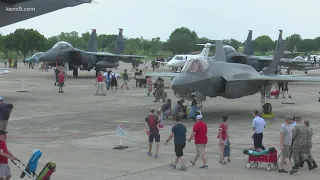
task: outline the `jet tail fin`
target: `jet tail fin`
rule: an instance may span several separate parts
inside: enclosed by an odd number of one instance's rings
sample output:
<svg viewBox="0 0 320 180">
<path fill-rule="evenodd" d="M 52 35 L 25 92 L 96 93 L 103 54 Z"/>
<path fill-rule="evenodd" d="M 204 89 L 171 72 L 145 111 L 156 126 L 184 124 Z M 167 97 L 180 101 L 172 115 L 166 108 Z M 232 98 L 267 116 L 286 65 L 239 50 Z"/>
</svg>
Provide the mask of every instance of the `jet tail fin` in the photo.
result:
<svg viewBox="0 0 320 180">
<path fill-rule="evenodd" d="M 93 52 L 97 52 L 97 38 L 96 29 L 92 29 L 92 32 L 89 40 L 87 46 L 86 51 Z"/>
<path fill-rule="evenodd" d="M 281 44 L 282 40 L 283 42 L 282 35 L 283 30 L 279 30 L 279 34 L 276 47 L 275 52 L 277 48 L 277 45 L 278 47 L 280 42 Z"/>
<path fill-rule="evenodd" d="M 113 52 L 115 54 L 123 54 L 124 52 L 124 44 L 123 33 L 123 29 L 119 28 L 119 32 L 115 46 Z"/>
<path fill-rule="evenodd" d="M 250 29 L 246 40 L 245 46 L 243 52 L 244 55 L 253 55 L 254 53 L 253 45 L 252 36 L 253 31 L 251 30 Z"/>
<path fill-rule="evenodd" d="M 211 46 L 216 46 L 211 44 L 211 43 L 208 43 L 204 44 L 196 44 L 199 45 L 203 45 L 204 47 L 200 54 L 199 55 L 204 57 L 208 57 L 209 55 L 210 50 Z"/>
<path fill-rule="evenodd" d="M 223 46 L 223 42 L 220 40 L 216 40 L 216 42 L 215 47 L 216 45 L 215 60 L 217 61 L 226 62 L 225 52 L 224 51 Z"/>
<path fill-rule="evenodd" d="M 283 41 L 278 42 L 276 48 L 275 54 L 273 59 L 271 63 L 268 66 L 264 72 L 264 74 L 276 74 L 277 72 L 277 68 L 279 64 L 281 59 L 284 55 L 284 51 L 285 51 L 287 46 L 287 42 L 286 42 L 282 40 Z"/>
</svg>

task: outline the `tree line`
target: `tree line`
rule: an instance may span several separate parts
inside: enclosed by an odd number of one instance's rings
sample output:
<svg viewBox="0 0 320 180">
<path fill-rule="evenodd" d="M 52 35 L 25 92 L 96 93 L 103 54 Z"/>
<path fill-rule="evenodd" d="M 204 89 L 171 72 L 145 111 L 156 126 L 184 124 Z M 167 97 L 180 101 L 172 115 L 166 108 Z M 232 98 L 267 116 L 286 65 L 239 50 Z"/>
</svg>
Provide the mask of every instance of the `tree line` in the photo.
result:
<svg viewBox="0 0 320 180">
<path fill-rule="evenodd" d="M 85 50 L 91 32 L 87 32 L 80 35 L 77 31 L 67 32 L 61 32 L 58 36 L 46 37 L 34 29 L 18 29 L 7 35 L 0 35 L 0 51 L 4 54 L 5 58 L 8 58 L 10 52 L 15 52 L 18 54 L 22 53 L 24 57 L 34 54 L 36 52 L 44 52 L 51 48 L 56 43 L 60 41 L 64 41 L 68 42 L 77 48 Z M 157 37 L 150 39 L 144 39 L 143 37 L 137 38 L 125 38 L 125 54 L 135 54 L 152 55 L 154 56 L 161 55 L 161 52 L 170 52 L 170 54 L 185 54 L 201 50 L 203 47 L 195 45 L 198 43 L 216 43 L 212 40 L 205 37 L 198 37 L 196 32 L 184 27 L 182 27 L 174 30 L 170 35 L 167 41 L 161 41 L 159 37 Z M 320 37 L 316 37 L 315 39 L 302 39 L 299 34 L 293 34 L 285 39 L 288 43 L 287 50 L 293 52 L 303 52 L 320 51 Z M 261 35 L 254 40 L 254 47 L 256 52 L 264 53 L 274 50 L 277 42 L 273 40 L 267 35 Z M 99 51 L 112 52 L 117 36 L 116 34 L 99 34 L 97 37 Z M 223 40 L 223 43 L 232 46 L 237 50 L 245 44 L 244 43 L 232 38 Z"/>
</svg>

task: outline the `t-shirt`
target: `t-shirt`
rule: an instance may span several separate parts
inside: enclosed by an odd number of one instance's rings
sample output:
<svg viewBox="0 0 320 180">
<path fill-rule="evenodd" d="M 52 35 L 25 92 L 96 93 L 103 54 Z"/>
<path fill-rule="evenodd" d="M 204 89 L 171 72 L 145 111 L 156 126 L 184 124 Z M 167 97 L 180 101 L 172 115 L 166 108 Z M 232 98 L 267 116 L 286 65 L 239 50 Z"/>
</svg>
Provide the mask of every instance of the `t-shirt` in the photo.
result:
<svg viewBox="0 0 320 180">
<path fill-rule="evenodd" d="M 221 134 L 222 137 L 221 138 L 222 140 L 226 140 L 227 138 L 228 125 L 223 123 L 219 125 L 219 129 L 217 138 L 220 138 L 220 129 L 222 131 Z"/>
<path fill-rule="evenodd" d="M 5 103 L 1 103 L 0 106 L 0 120 L 3 120 L 3 113 L 5 112 L 6 108 L 7 108 Z"/>
<path fill-rule="evenodd" d="M 171 104 L 167 103 L 164 103 L 161 107 L 161 111 L 164 112 L 171 108 Z"/>
<path fill-rule="evenodd" d="M 174 135 L 174 144 L 185 144 L 186 142 L 186 134 L 187 130 L 185 126 L 183 124 L 179 123 L 175 125 L 172 128 L 172 132 Z"/>
<path fill-rule="evenodd" d="M 207 136 L 207 126 L 204 122 L 200 121 L 201 122 L 197 122 L 193 127 L 193 132 L 195 132 L 195 137 L 194 135 L 195 143 L 196 144 L 207 144 L 208 139 Z"/>
<path fill-rule="evenodd" d="M 181 113 L 182 111 L 182 106 L 180 104 L 176 104 L 174 107 L 174 110 L 173 115 L 178 115 L 180 111 Z"/>
<path fill-rule="evenodd" d="M 61 82 L 59 83 L 64 82 L 64 75 L 65 74 L 61 73 L 57 76 L 59 77 L 59 82 Z"/>
<path fill-rule="evenodd" d="M 264 131 L 264 129 L 266 125 L 266 123 L 264 119 L 258 116 L 256 116 L 253 120 L 252 126 L 253 126 L 254 129 L 255 127 L 255 133 L 263 133 Z"/>
<path fill-rule="evenodd" d="M 128 80 L 129 78 L 127 73 L 124 73 L 123 78 L 123 80 Z"/>
<path fill-rule="evenodd" d="M 156 115 L 148 115 L 147 117 L 146 115 L 145 122 L 147 122 L 148 123 L 150 134 L 154 135 L 158 135 L 159 133 L 158 125 L 159 123 L 159 117 Z"/>
<path fill-rule="evenodd" d="M 281 133 L 284 133 L 283 139 L 283 143 L 285 143 L 282 145 L 287 145 L 291 146 L 292 142 L 292 126 L 291 124 L 289 125 L 285 123 L 281 125 L 280 130 Z"/>
<path fill-rule="evenodd" d="M 0 141 L 0 149 L 2 149 L 4 153 L 8 154 L 8 151 L 7 146 L 5 141 L 1 140 Z M 0 164 L 8 164 L 8 158 L 1 156 L 0 157 Z"/>
<path fill-rule="evenodd" d="M 97 77 L 97 81 L 100 82 L 104 81 L 103 80 L 103 76 L 102 75 L 98 75 Z"/>
</svg>

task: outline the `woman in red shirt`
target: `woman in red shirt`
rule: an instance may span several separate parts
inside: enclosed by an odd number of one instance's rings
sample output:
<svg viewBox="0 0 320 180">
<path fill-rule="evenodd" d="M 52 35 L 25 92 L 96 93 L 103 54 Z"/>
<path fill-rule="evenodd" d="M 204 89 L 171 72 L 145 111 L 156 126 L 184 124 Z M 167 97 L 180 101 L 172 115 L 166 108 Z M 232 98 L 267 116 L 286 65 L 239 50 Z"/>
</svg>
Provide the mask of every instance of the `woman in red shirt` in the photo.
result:
<svg viewBox="0 0 320 180">
<path fill-rule="evenodd" d="M 100 89 L 102 95 L 106 94 L 103 92 L 103 83 L 104 77 L 103 77 L 101 72 L 99 72 L 97 77 L 96 80 L 96 85 L 97 87 L 96 96 L 98 93 Z"/>
<path fill-rule="evenodd" d="M 217 138 L 218 138 L 218 143 L 220 151 L 220 158 L 219 162 L 223 164 L 227 163 L 226 162 L 225 160 L 224 162 L 224 150 L 226 142 L 229 136 L 228 135 L 228 122 L 229 120 L 227 116 L 222 116 L 223 121 L 224 122 L 219 125 L 219 130 Z"/>
</svg>

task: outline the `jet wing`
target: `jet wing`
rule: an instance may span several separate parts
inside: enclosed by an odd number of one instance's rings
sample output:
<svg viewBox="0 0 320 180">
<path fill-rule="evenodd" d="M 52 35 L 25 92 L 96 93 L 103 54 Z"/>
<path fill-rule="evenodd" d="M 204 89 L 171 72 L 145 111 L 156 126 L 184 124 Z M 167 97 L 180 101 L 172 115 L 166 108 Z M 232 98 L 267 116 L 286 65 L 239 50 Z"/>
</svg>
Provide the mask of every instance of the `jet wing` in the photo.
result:
<svg viewBox="0 0 320 180">
<path fill-rule="evenodd" d="M 85 52 L 85 54 L 95 55 L 96 56 L 108 57 L 112 57 L 127 58 L 137 58 L 137 59 L 149 57 L 147 56 L 131 55 L 115 54 L 104 52 Z"/>
<path fill-rule="evenodd" d="M 179 73 L 165 72 L 153 72 L 149 73 L 146 73 L 146 76 L 157 77 L 175 77 L 179 75 Z"/>
<path fill-rule="evenodd" d="M 320 82 L 320 76 L 307 76 L 289 75 L 274 75 L 270 76 L 264 75 L 242 75 L 236 74 L 231 77 L 223 77 L 228 81 L 263 81 L 282 82 Z"/>
</svg>

